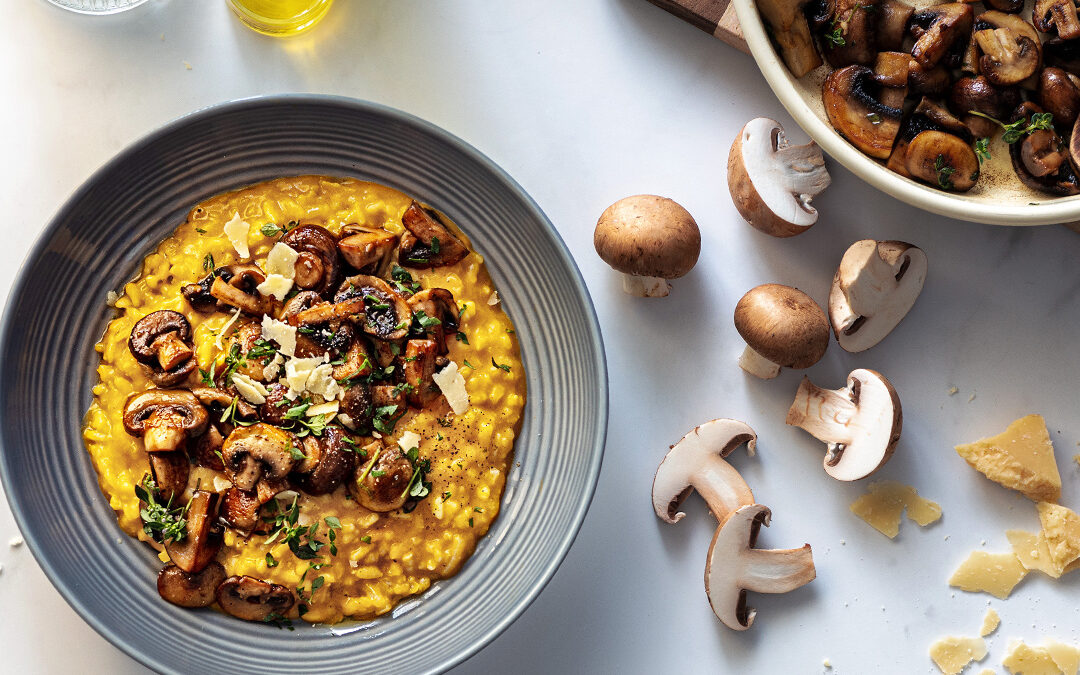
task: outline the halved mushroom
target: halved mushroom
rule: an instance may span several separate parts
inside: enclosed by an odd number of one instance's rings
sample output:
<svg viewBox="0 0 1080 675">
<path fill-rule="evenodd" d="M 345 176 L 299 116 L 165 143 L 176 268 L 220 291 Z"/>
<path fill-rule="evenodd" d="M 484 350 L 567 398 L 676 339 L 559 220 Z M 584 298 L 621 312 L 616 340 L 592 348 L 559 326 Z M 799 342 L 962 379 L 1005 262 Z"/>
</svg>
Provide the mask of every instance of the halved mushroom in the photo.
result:
<svg viewBox="0 0 1080 675">
<path fill-rule="evenodd" d="M 181 290 L 182 295 L 186 298 L 194 310 L 201 312 L 211 312 L 218 309 L 218 300 L 210 292 L 215 279 L 220 275 L 228 273 L 228 266 L 223 266 L 212 270 L 198 282 L 184 285 Z"/>
<path fill-rule="evenodd" d="M 289 483 L 287 479 L 270 480 L 259 480 L 254 490 L 246 491 L 232 487 L 224 492 L 220 508 L 221 517 L 224 522 L 235 529 L 246 534 L 253 532 L 264 532 L 268 530 L 267 522 L 260 518 L 260 511 L 263 505 L 267 504 L 278 494 L 289 489 Z"/>
<path fill-rule="evenodd" d="M 402 453 L 396 444 L 390 446 L 384 445 L 380 440 L 363 447 L 369 458 L 366 463 L 357 467 L 352 478 L 348 483 L 348 491 L 360 505 L 374 512 L 388 512 L 401 508 L 408 497 L 407 490 L 412 478 L 413 470 L 412 464 Z"/>
<path fill-rule="evenodd" d="M 762 17 L 771 30 L 770 34 L 778 46 L 783 60 L 794 78 L 800 78 L 821 65 L 822 61 L 813 43 L 806 17 L 802 11 L 808 0 L 759 0 L 757 7 Z"/>
<path fill-rule="evenodd" d="M 1057 67 L 1069 72 L 1076 73 L 1080 72 L 1080 40 L 1063 40 L 1054 37 L 1042 44 L 1045 65 Z"/>
<path fill-rule="evenodd" d="M 1026 0 L 984 0 L 984 4 L 987 8 L 1013 14 L 1018 13 L 1022 10 Z"/>
<path fill-rule="evenodd" d="M 902 113 L 901 109 L 885 105 L 878 99 L 882 86 L 875 81 L 873 70 L 863 66 L 850 66 L 830 72 L 823 85 L 823 102 L 828 119 L 835 129 L 859 149 L 871 157 L 883 159 L 889 156 L 899 129 Z"/>
<path fill-rule="evenodd" d="M 905 158 L 905 168 L 910 176 L 944 190 L 963 192 L 974 186 L 979 176 L 980 166 L 977 156 L 971 146 L 959 137 L 952 134 L 934 130 L 920 132 L 907 147 Z"/>
<path fill-rule="evenodd" d="M 740 508 L 729 516 L 716 531 L 709 550 L 705 572 L 705 585 L 710 604 L 717 617 L 729 628 L 740 631 L 749 628 L 754 622 L 757 611 L 747 605 L 746 591 L 765 593 L 785 593 L 796 589 L 817 578 L 809 543 L 795 550 L 754 549 L 760 527 L 770 525 L 771 510 L 762 504 L 751 504 Z"/>
<path fill-rule="evenodd" d="M 1067 160 L 1068 148 L 1053 130 L 1044 129 L 1035 131 L 1027 135 L 1022 142 L 1020 153 L 1024 168 L 1032 176 L 1039 178 L 1056 173 Z"/>
<path fill-rule="evenodd" d="M 927 270 L 927 260 L 924 252 L 913 245 L 897 241 L 860 240 L 851 245 L 845 253 L 834 278 L 829 300 L 829 316 L 838 342 L 843 349 L 853 353 L 866 350 L 880 342 L 906 315 L 922 290 Z"/>
<path fill-rule="evenodd" d="M 1080 37 L 1080 20 L 1074 0 L 1036 0 L 1033 8 L 1032 21 L 1035 28 L 1044 33 L 1048 33 L 1056 31 L 1057 37 L 1063 40 L 1071 40 Z"/>
<path fill-rule="evenodd" d="M 914 7 L 902 0 L 883 0 L 877 7 L 878 20 L 876 29 L 878 50 L 887 51 L 898 51 L 902 49 L 909 21 L 914 11 Z"/>
<path fill-rule="evenodd" d="M 824 462 L 825 471 L 836 480 L 851 481 L 866 477 L 884 465 L 892 455 L 901 433 L 902 425 L 902 411 L 899 398 L 888 380 L 878 372 L 866 369 L 856 369 L 848 375 L 846 387 L 836 390 L 823 389 L 813 385 L 807 377 L 802 380 L 786 418 L 786 424 L 802 428 L 827 446 Z"/>
<path fill-rule="evenodd" d="M 358 323 L 364 321 L 365 304 L 363 298 L 356 297 L 333 303 L 327 302 L 320 302 L 289 316 L 288 320 L 291 325 L 302 326 L 308 326 L 325 323 L 348 321 Z"/>
<path fill-rule="evenodd" d="M 444 288 L 430 288 L 419 291 L 408 299 L 408 305 L 413 316 L 417 318 L 425 334 L 437 344 L 439 354 L 444 355 L 448 352 L 447 343 L 447 334 L 454 334 L 458 328 L 458 316 L 459 310 L 452 293 Z"/>
<path fill-rule="evenodd" d="M 363 382 L 357 382 L 348 387 L 340 405 L 341 411 L 350 417 L 354 427 L 358 429 L 365 429 L 370 426 L 374 413 L 374 403 L 371 386 Z"/>
<path fill-rule="evenodd" d="M 1080 114 L 1080 78 L 1059 68 L 1053 67 L 1045 67 L 1040 76 L 1037 97 L 1041 107 L 1052 114 L 1054 124 L 1058 129 L 1069 130 Z"/>
<path fill-rule="evenodd" d="M 652 502 L 657 516 L 668 523 L 675 524 L 684 517 L 685 513 L 677 511 L 682 502 L 696 489 L 705 500 L 714 516 L 721 522 L 739 507 L 754 503 L 753 494 L 739 473 L 724 459 L 738 447 L 745 444 L 750 455 L 754 453 L 756 434 L 749 426 L 740 421 L 728 419 L 716 419 L 698 426 L 673 445 L 658 467 L 652 486 Z"/>
<path fill-rule="evenodd" d="M 336 287 L 341 275 L 341 263 L 336 239 L 329 231 L 319 225 L 305 224 L 291 230 L 284 235 L 281 241 L 299 254 L 294 265 L 294 282 L 298 288 L 315 292 L 324 297 Z"/>
<path fill-rule="evenodd" d="M 159 490 L 161 498 L 175 504 L 179 504 L 187 487 L 190 471 L 190 462 L 186 452 L 182 449 L 172 451 L 147 453 L 153 479 Z"/>
<path fill-rule="evenodd" d="M 414 200 L 402 215 L 402 224 L 407 231 L 400 236 L 399 261 L 403 264 L 416 268 L 424 269 L 455 264 L 466 257 L 470 250 L 441 221 L 435 212 L 424 208 Z"/>
<path fill-rule="evenodd" d="M 365 315 L 362 325 L 364 332 L 380 340 L 399 340 L 407 335 L 412 316 L 407 301 L 384 280 L 377 277 L 366 275 L 357 275 L 344 280 L 334 298 L 335 302 L 342 303 L 357 300 L 363 300 Z"/>
<path fill-rule="evenodd" d="M 969 4 L 961 3 L 948 3 L 925 8 L 914 12 L 911 18 L 911 24 L 916 30 L 916 41 L 911 51 L 912 56 L 923 68 L 933 68 L 943 59 L 957 41 L 968 36 L 972 27 L 973 10 Z"/>
<path fill-rule="evenodd" d="M 809 296 L 797 289 L 777 284 L 765 284 L 750 290 L 738 302 L 734 315 L 735 328 L 747 344 L 738 364 L 747 372 L 760 378 L 770 379 L 778 375 L 781 367 L 808 368 L 822 358 L 829 344 L 829 324 L 824 312 Z"/>
<path fill-rule="evenodd" d="M 790 237 L 806 231 L 817 221 L 818 213 L 809 202 L 830 184 L 831 179 L 825 167 L 822 151 L 813 141 L 805 145 L 790 146 L 779 122 L 766 118 L 757 118 L 747 123 L 734 141 L 728 157 L 728 185 L 734 204 L 744 219 L 758 230 L 777 237 Z"/>
<path fill-rule="evenodd" d="M 223 544 L 223 533 L 218 521 L 218 511 L 219 495 L 210 491 L 194 490 L 186 508 L 186 534 L 181 541 L 166 541 L 164 545 L 172 563 L 185 572 L 190 573 L 198 573 L 208 566 L 217 554 Z"/>
<path fill-rule="evenodd" d="M 228 577 L 216 588 L 216 599 L 222 611 L 234 617 L 250 621 L 266 621 L 276 617 L 284 617 L 295 602 L 295 598 L 288 588 L 245 575 Z"/>
<path fill-rule="evenodd" d="M 970 129 L 946 107 L 924 96 L 913 111 L 912 116 L 924 116 L 931 124 L 930 129 L 948 133 L 957 137 L 966 143 L 973 141 Z"/>
<path fill-rule="evenodd" d="M 124 409 L 123 422 L 125 429 L 129 434 L 142 437 L 147 452 L 166 452 L 181 449 L 188 438 L 199 435 L 206 429 L 209 419 L 206 409 L 190 391 L 157 389 L 135 394 L 129 397 Z"/>
<path fill-rule="evenodd" d="M 241 397 L 228 389 L 205 387 L 193 387 L 190 391 L 207 409 L 214 413 L 216 419 L 220 419 L 222 413 L 232 406 L 234 400 L 236 401 L 235 418 L 245 421 L 256 419 L 257 415 L 257 409 Z"/>
<path fill-rule="evenodd" d="M 371 396 L 373 403 L 376 408 L 394 405 L 401 409 L 406 405 L 406 399 L 403 389 L 394 385 L 375 385 L 371 387 Z"/>
<path fill-rule="evenodd" d="M 378 274 L 384 270 L 398 242 L 398 236 L 383 230 L 372 230 L 351 225 L 347 225 L 343 230 L 344 237 L 338 241 L 338 247 L 342 256 L 348 264 L 364 274 Z"/>
<path fill-rule="evenodd" d="M 257 288 L 266 278 L 265 273 L 255 264 L 238 264 L 219 269 L 210 288 L 210 294 L 220 302 L 239 309 L 248 314 L 259 316 L 271 312 L 274 306 L 274 297 L 264 296 L 258 292 Z"/>
<path fill-rule="evenodd" d="M 170 603 L 187 608 L 207 607 L 215 601 L 216 588 L 226 579 L 226 572 L 222 564 L 215 561 L 206 566 L 202 571 L 195 573 L 187 573 L 174 564 L 169 564 L 160 571 L 157 580 L 157 588 L 160 596 Z"/>
<path fill-rule="evenodd" d="M 434 382 L 433 375 L 436 368 L 437 344 L 432 340 L 411 339 L 407 342 L 404 357 L 403 373 L 409 388 L 406 396 L 409 404 L 415 407 L 424 408 L 441 395 L 441 391 Z"/>
<path fill-rule="evenodd" d="M 877 14 L 879 0 L 834 0 L 830 3 L 834 10 L 830 19 L 830 38 L 822 41 L 822 52 L 827 62 L 835 68 L 855 64 L 872 66 L 879 50 L 877 44 Z"/>
<path fill-rule="evenodd" d="M 1035 190 L 1052 194 L 1066 196 L 1080 194 L 1080 178 L 1077 174 L 1072 161 L 1062 161 L 1061 153 L 1066 147 L 1059 137 L 1048 129 L 1034 131 L 1022 140 L 1011 144 L 1009 148 L 1013 168 L 1021 182 Z M 1034 115 L 1045 112 L 1033 102 L 1028 101 L 1021 104 L 1014 113 L 1010 121 L 1014 122 L 1024 120 L 1027 125 L 1031 125 Z M 1040 176 L 1033 173 L 1032 169 L 1038 172 L 1056 164 L 1058 169 Z"/>
<path fill-rule="evenodd" d="M 922 66 L 915 60 L 911 58 L 908 82 L 908 87 L 911 95 L 921 95 L 942 96 L 949 91 L 951 83 L 951 75 L 948 69 L 940 65 L 927 69 Z"/>
<path fill-rule="evenodd" d="M 992 10 L 981 13 L 975 22 L 973 38 L 982 55 L 979 60 L 980 71 L 993 85 L 1006 86 L 1019 84 L 1036 73 L 1041 64 L 1041 42 L 1033 26 L 1015 15 Z"/>
<path fill-rule="evenodd" d="M 334 425 L 326 427 L 321 437 L 314 439 L 309 436 L 305 440 L 311 439 L 311 443 L 305 442 L 305 449 L 308 459 L 305 463 L 303 475 L 298 483 L 309 494 L 318 495 L 331 493 L 349 477 L 354 469 L 356 456 L 347 445 L 347 435 L 341 427 Z"/>
<path fill-rule="evenodd" d="M 222 457 L 225 468 L 235 486 L 242 490 L 253 490 L 260 481 L 272 481 L 284 478 L 295 467 L 296 462 L 290 449 L 294 448 L 293 439 L 289 433 L 276 427 L 261 422 L 250 426 L 237 428 L 225 439 L 222 449 Z"/>
<path fill-rule="evenodd" d="M 881 103 L 889 107 L 902 108 L 907 94 L 910 76 L 919 65 L 907 53 L 899 52 L 882 52 L 877 55 L 873 68 L 875 81 L 881 85 L 878 97 Z"/>
<path fill-rule="evenodd" d="M 129 349 L 136 360 L 149 369 L 151 379 L 158 387 L 169 387 L 184 381 L 198 366 L 193 347 L 191 325 L 181 313 L 170 310 L 158 310 L 143 317 L 133 326 L 129 340 Z"/>
<path fill-rule="evenodd" d="M 344 353 L 343 361 L 334 366 L 332 373 L 335 380 L 342 381 L 367 376 L 373 372 L 374 357 L 370 354 L 366 340 L 359 337 L 354 338 Z"/>
</svg>

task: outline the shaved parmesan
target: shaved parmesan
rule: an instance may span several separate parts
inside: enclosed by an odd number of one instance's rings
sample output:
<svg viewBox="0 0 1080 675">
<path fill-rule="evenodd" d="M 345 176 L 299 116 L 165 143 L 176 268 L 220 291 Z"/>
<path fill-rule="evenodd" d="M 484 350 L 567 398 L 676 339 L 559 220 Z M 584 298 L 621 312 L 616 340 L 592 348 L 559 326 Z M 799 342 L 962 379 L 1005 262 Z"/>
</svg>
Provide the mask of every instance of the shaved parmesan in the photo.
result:
<svg viewBox="0 0 1080 675">
<path fill-rule="evenodd" d="M 292 326 L 285 322 L 273 319 L 268 315 L 264 315 L 261 326 L 263 339 L 276 342 L 279 346 L 279 351 L 286 356 L 294 356 L 296 344 L 296 327 Z"/>
<path fill-rule="evenodd" d="M 237 320 L 241 312 L 241 311 L 238 307 L 231 317 L 222 327 L 217 333 L 214 344 L 216 348 L 220 350 L 223 349 L 222 338 L 228 330 Z"/>
<path fill-rule="evenodd" d="M 465 385 L 465 381 L 456 363 L 452 361 L 440 371 L 433 374 L 433 379 L 444 395 L 454 413 L 461 416 L 469 407 L 469 397 Z"/>
<path fill-rule="evenodd" d="M 307 389 L 308 381 L 314 369 L 324 361 L 321 357 L 313 357 L 309 358 L 293 358 L 286 362 L 285 367 L 285 377 L 291 391 L 298 395 Z"/>
<path fill-rule="evenodd" d="M 235 213 L 232 219 L 223 228 L 226 235 L 236 251 L 241 260 L 251 257 L 247 239 L 251 227 L 240 217 L 239 213 Z"/>
<path fill-rule="evenodd" d="M 305 416 L 310 417 L 314 417 L 320 415 L 327 415 L 327 421 L 335 415 L 340 407 L 336 400 L 310 406 L 305 412 Z"/>
<path fill-rule="evenodd" d="M 263 282 L 257 285 L 256 290 L 261 294 L 265 296 L 272 296 L 279 300 L 284 300 L 293 285 L 293 280 L 284 276 L 277 274 L 268 274 Z"/>
<path fill-rule="evenodd" d="M 284 357 L 279 353 L 277 353 L 271 362 L 264 366 L 263 371 L 263 376 L 265 381 L 270 382 L 275 381 L 278 377 L 281 367 L 284 363 Z"/>
<path fill-rule="evenodd" d="M 340 413 L 337 417 L 337 421 L 347 428 L 351 429 L 355 429 L 355 421 L 348 414 L 344 413 Z"/>
<path fill-rule="evenodd" d="M 333 377 L 333 366 L 328 363 L 324 363 L 312 369 L 305 387 L 309 392 L 321 395 L 327 400 L 344 397 L 344 390 Z"/>
<path fill-rule="evenodd" d="M 248 402 L 257 405 L 265 403 L 266 397 L 269 393 L 264 385 L 248 376 L 240 373 L 234 373 L 232 376 L 232 382 L 239 394 Z"/>
<path fill-rule="evenodd" d="M 416 432 L 410 431 L 405 431 L 398 440 L 398 444 L 401 449 L 406 452 L 414 448 L 418 448 L 421 438 Z"/>
<path fill-rule="evenodd" d="M 298 257 L 298 253 L 286 244 L 279 242 L 274 245 L 267 257 L 265 264 L 265 269 L 268 275 L 279 275 L 290 280 L 294 279 L 295 269 L 295 263 Z"/>
<path fill-rule="evenodd" d="M 487 301 L 488 306 L 492 306 L 497 305 L 500 301 L 499 295 L 497 290 L 492 292 Z"/>
</svg>

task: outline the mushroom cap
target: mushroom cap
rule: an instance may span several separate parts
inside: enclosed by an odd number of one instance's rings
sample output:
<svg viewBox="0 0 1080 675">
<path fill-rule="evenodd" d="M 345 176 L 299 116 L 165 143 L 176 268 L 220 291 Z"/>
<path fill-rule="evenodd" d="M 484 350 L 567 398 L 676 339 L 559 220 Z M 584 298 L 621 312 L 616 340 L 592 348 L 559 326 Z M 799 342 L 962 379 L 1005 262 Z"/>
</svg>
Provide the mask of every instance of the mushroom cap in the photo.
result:
<svg viewBox="0 0 1080 675">
<path fill-rule="evenodd" d="M 793 236 L 805 231 L 817 221 L 818 213 L 810 204 L 810 200 L 828 186 L 831 179 L 824 166 L 824 159 L 820 148 L 813 142 L 800 146 L 789 146 L 782 127 L 778 122 L 767 118 L 757 118 L 747 123 L 736 138 L 730 150 L 728 162 L 728 185 L 734 204 L 744 219 L 757 229 L 773 236 L 782 237 Z"/>
<path fill-rule="evenodd" d="M 844 254 L 835 276 L 829 298 L 829 316 L 838 344 L 846 351 L 853 353 L 863 351 L 877 344 L 889 334 L 907 314 L 921 293 L 927 272 L 927 257 L 921 249 L 906 242 L 862 240 L 851 245 Z"/>
<path fill-rule="evenodd" d="M 822 101 L 830 124 L 842 135 L 860 150 L 871 157 L 884 159 L 889 156 L 900 128 L 902 109 L 885 105 L 872 94 L 878 90 L 872 69 L 862 66 L 854 65 L 832 71 L 827 77 L 822 88 Z"/>
<path fill-rule="evenodd" d="M 740 508 L 731 514 L 717 529 L 709 549 L 705 571 L 705 587 L 714 613 L 725 625 L 734 630 L 745 630 L 753 624 L 757 611 L 746 604 L 747 590 L 768 593 L 784 593 L 800 587 L 817 577 L 810 545 L 806 544 L 799 549 L 777 550 L 764 550 L 754 549 L 761 525 L 769 526 L 771 510 L 763 504 L 752 504 Z"/>
<path fill-rule="evenodd" d="M 156 581 L 160 597 L 173 604 L 187 608 L 207 607 L 215 601 L 216 588 L 225 580 L 227 575 L 223 566 L 215 560 L 198 573 L 187 573 L 174 564 L 169 564 L 160 571 Z"/>
<path fill-rule="evenodd" d="M 342 428 L 335 425 L 326 427 L 321 437 L 316 439 L 317 453 L 318 459 L 300 481 L 301 487 L 308 493 L 314 495 L 328 494 L 332 492 L 350 476 L 355 464 L 355 455 L 346 445 L 346 435 Z"/>
<path fill-rule="evenodd" d="M 312 224 L 303 224 L 289 231 L 283 236 L 281 242 L 296 251 L 298 255 L 295 264 L 295 282 L 298 288 L 312 290 L 323 297 L 336 286 L 341 274 L 341 259 L 335 237 L 327 230 L 321 226 Z"/>
<path fill-rule="evenodd" d="M 670 199 L 653 195 L 636 195 L 621 199 L 607 208 L 599 218 L 594 234 L 594 246 L 598 255 L 615 270 L 629 275 L 674 279 L 684 276 L 694 267 L 700 252 L 700 232 L 695 220 L 682 206 Z"/>
<path fill-rule="evenodd" d="M 348 488 L 354 499 L 362 506 L 374 512 L 389 512 L 402 507 L 408 497 L 406 490 L 412 478 L 413 466 L 396 445 L 387 446 L 377 441 L 362 448 L 368 453 L 369 460 L 356 468 L 353 479 L 349 481 Z"/>
<path fill-rule="evenodd" d="M 657 516 L 666 522 L 674 524 L 684 517 L 685 513 L 675 511 L 697 486 L 708 494 L 702 494 L 707 500 L 719 492 L 717 501 L 728 503 L 753 503 L 753 495 L 740 476 L 722 460 L 738 447 L 745 444 L 749 454 L 753 454 L 756 443 L 756 433 L 745 422 L 729 419 L 715 419 L 698 426 L 673 445 L 658 467 L 652 486 L 652 502 Z M 716 514 L 716 505 L 710 503 Z"/>
<path fill-rule="evenodd" d="M 466 257 L 469 251 L 465 244 L 443 224 L 436 212 L 413 201 L 403 214 L 401 220 L 406 232 L 402 234 L 398 255 L 400 261 L 407 266 L 424 269 L 455 264 Z"/>
<path fill-rule="evenodd" d="M 153 389 L 130 396 L 125 405 L 123 419 L 124 427 L 129 434 L 141 436 L 145 429 L 145 423 L 155 412 L 170 413 L 176 416 L 180 427 L 191 435 L 197 435 L 205 429 L 209 419 L 208 413 L 195 395 L 186 390 Z"/>
<path fill-rule="evenodd" d="M 827 349 L 829 341 L 829 323 L 824 311 L 811 297 L 795 288 L 778 284 L 764 284 L 751 289 L 740 300 L 735 308 L 734 319 L 735 327 L 748 346 L 765 358 L 781 366 L 799 369 L 810 367 L 821 359 Z"/>
<path fill-rule="evenodd" d="M 153 366 L 157 358 L 157 349 L 155 343 L 161 337 L 169 333 L 175 333 L 180 340 L 187 343 L 191 343 L 191 327 L 189 322 L 183 314 L 172 310 L 157 310 L 146 315 L 136 322 L 132 329 L 129 340 L 129 348 L 131 352 L 139 362 Z"/>
<path fill-rule="evenodd" d="M 241 490 L 253 490 L 259 482 L 278 480 L 284 478 L 293 469 L 297 460 L 293 458 L 290 448 L 294 447 L 293 436 L 287 432 L 271 425 L 259 422 L 250 426 L 235 428 L 224 441 L 222 448 L 223 463 L 234 485 Z"/>
<path fill-rule="evenodd" d="M 362 326 L 364 332 L 379 340 L 399 340 L 407 336 L 412 317 L 407 300 L 383 279 L 368 275 L 355 275 L 344 280 L 333 298 L 338 305 L 353 300 L 362 298 L 365 315 Z"/>
<path fill-rule="evenodd" d="M 237 618 L 252 621 L 264 621 L 275 615 L 283 617 L 293 606 L 295 598 L 289 589 L 278 584 L 274 584 L 245 575 L 228 577 L 216 589 L 216 599 L 222 611 Z"/>
</svg>

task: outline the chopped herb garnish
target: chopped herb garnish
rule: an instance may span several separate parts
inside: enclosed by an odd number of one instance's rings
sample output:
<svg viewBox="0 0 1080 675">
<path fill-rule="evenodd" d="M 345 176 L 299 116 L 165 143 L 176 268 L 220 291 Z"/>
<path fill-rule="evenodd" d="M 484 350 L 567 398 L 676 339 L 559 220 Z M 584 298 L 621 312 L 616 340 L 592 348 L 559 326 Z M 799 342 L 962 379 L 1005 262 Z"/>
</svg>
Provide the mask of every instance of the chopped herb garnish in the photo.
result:
<svg viewBox="0 0 1080 675">
<path fill-rule="evenodd" d="M 824 38 L 832 48 L 846 46 L 846 41 L 843 35 L 843 28 L 835 17 L 830 25 L 830 31 L 824 35 Z"/>
<path fill-rule="evenodd" d="M 469 341 L 467 335 L 461 331 L 457 331 L 455 336 L 457 341 L 461 342 L 469 346 Z"/>
<path fill-rule="evenodd" d="M 261 337 L 256 339 L 254 345 L 246 355 L 246 358 L 253 359 L 260 359 L 264 366 L 270 362 L 278 352 L 277 348 L 270 342 Z"/>
<path fill-rule="evenodd" d="M 938 184 L 942 189 L 949 190 L 953 188 L 951 177 L 955 173 L 955 169 L 945 164 L 945 160 L 944 155 L 940 154 L 936 158 L 934 167 L 937 173 L 937 180 Z"/>
<path fill-rule="evenodd" d="M 365 294 L 364 297 L 365 307 L 370 311 L 377 311 L 390 309 L 391 305 L 385 302 L 380 298 L 371 294 Z"/>
<path fill-rule="evenodd" d="M 293 460 L 298 461 L 303 461 L 308 459 L 308 456 L 299 449 L 294 446 L 291 443 L 288 447 L 288 451 Z"/>
<path fill-rule="evenodd" d="M 512 335 L 515 334 L 516 331 L 513 329 L 506 329 L 505 332 Z"/>
<path fill-rule="evenodd" d="M 430 245 L 430 249 L 432 254 L 438 254 L 440 251 L 440 243 L 438 237 L 433 237 Z"/>
<path fill-rule="evenodd" d="M 246 361 L 241 353 L 241 346 L 237 343 L 233 343 L 228 354 L 225 359 L 224 366 L 225 364 L 224 379 L 226 386 L 231 386 L 233 374 L 241 367 L 246 366 Z"/>
<path fill-rule="evenodd" d="M 370 543 L 371 541 L 371 537 L 370 535 L 366 535 L 362 537 L 361 538 L 361 542 L 366 543 Z"/>
<path fill-rule="evenodd" d="M 270 613 L 261 621 L 274 625 L 280 629 L 285 628 L 293 632 L 295 629 L 291 621 L 287 618 L 277 613 Z"/>
<path fill-rule="evenodd" d="M 980 164 L 984 161 L 990 160 L 991 156 L 988 146 L 989 138 L 979 138 L 975 143 L 975 151 L 979 160 Z"/>
<path fill-rule="evenodd" d="M 206 232 L 206 230 L 202 228 L 195 228 L 195 231 L 201 234 L 205 234 Z"/>
<path fill-rule="evenodd" d="M 278 561 L 275 559 L 271 553 L 267 553 L 265 557 L 266 564 L 270 568 L 276 567 L 278 565 Z"/>
<path fill-rule="evenodd" d="M 399 406 L 395 405 L 376 407 L 372 423 L 373 428 L 381 433 L 386 434 L 392 433 L 397 422 L 408 410 L 402 410 L 398 412 Z"/>
<path fill-rule="evenodd" d="M 442 493 L 442 498 L 444 501 L 450 498 L 452 494 L 450 491 L 447 491 Z"/>
<path fill-rule="evenodd" d="M 880 115 L 876 113 L 871 112 L 866 115 L 866 117 L 872 124 L 877 125 L 882 124 L 882 119 Z"/>
<path fill-rule="evenodd" d="M 182 507 L 172 507 L 172 498 L 162 503 L 160 492 L 158 487 L 150 475 L 146 473 L 141 483 L 135 486 L 134 490 L 137 497 L 143 504 L 140 509 L 140 516 L 144 524 L 143 531 L 158 543 L 180 542 L 185 539 L 187 532 L 186 514 L 190 505 L 190 501 Z"/>
<path fill-rule="evenodd" d="M 483 513 L 483 509 L 479 507 L 474 507 L 473 511 L 479 513 Z"/>
<path fill-rule="evenodd" d="M 203 271 L 209 271 L 215 269 L 215 263 L 213 255 L 209 253 L 207 253 L 203 260 Z"/>
<path fill-rule="evenodd" d="M 383 470 L 374 470 L 370 472 L 370 474 L 373 478 L 377 478 L 385 475 L 387 471 Z"/>
<path fill-rule="evenodd" d="M 437 318 L 428 316 L 424 310 L 419 310 L 413 313 L 413 320 L 417 322 L 422 328 L 426 329 L 441 325 L 442 321 Z"/>
<path fill-rule="evenodd" d="M 398 290 L 408 294 L 416 294 L 421 288 L 420 284 L 416 282 L 408 271 L 401 267 L 395 264 L 391 270 L 391 277 Z"/>
<path fill-rule="evenodd" d="M 214 373 L 215 367 L 212 363 L 210 369 L 206 370 L 200 368 L 199 371 L 201 383 L 206 387 L 213 388 L 214 386 Z"/>
<path fill-rule="evenodd" d="M 464 365 L 472 369 L 476 369 L 475 368 L 467 359 L 463 359 L 463 365 Z"/>
<path fill-rule="evenodd" d="M 438 441 L 442 441 L 444 437 L 443 436 L 441 433 L 437 432 L 436 436 L 436 440 Z"/>
<path fill-rule="evenodd" d="M 471 516 L 468 520 L 469 527 L 472 528 L 474 525 L 474 520 Z"/>
<path fill-rule="evenodd" d="M 511 371 L 511 366 L 504 364 L 500 364 L 495 361 L 492 356 L 491 362 L 493 366 L 508 373 Z"/>
<path fill-rule="evenodd" d="M 1032 113 L 1030 120 L 1022 118 L 1010 124 L 1006 124 L 997 119 L 974 110 L 969 110 L 968 113 L 987 119 L 999 125 L 1004 131 L 1002 139 L 1006 144 L 1012 144 L 1037 130 L 1053 130 L 1053 113 Z"/>
<path fill-rule="evenodd" d="M 260 229 L 262 234 L 267 237 L 274 237 L 282 233 L 284 231 L 273 223 L 265 223 Z"/>
</svg>

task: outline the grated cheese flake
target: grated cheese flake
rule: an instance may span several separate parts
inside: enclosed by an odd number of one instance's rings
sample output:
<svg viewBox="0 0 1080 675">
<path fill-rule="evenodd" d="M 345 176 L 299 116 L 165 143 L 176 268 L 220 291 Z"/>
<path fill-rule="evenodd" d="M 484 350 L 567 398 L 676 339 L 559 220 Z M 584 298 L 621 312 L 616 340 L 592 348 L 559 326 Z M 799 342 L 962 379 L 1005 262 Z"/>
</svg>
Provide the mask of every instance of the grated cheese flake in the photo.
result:
<svg viewBox="0 0 1080 675">
<path fill-rule="evenodd" d="M 406 452 L 413 448 L 418 448 L 421 441 L 420 435 L 413 431 L 405 431 L 398 440 L 398 444 L 401 449 Z"/>
<path fill-rule="evenodd" d="M 277 242 L 268 254 L 265 264 L 265 270 L 267 274 L 279 275 L 290 280 L 294 280 L 295 270 L 295 264 L 299 253 L 284 243 Z"/>
<path fill-rule="evenodd" d="M 263 282 L 257 285 L 256 290 L 261 294 L 265 296 L 272 296 L 279 300 L 284 300 L 287 295 L 292 288 L 293 284 L 293 280 L 278 274 L 268 274 Z"/>
<path fill-rule="evenodd" d="M 237 321 L 241 313 L 241 311 L 238 307 L 230 318 L 217 333 L 214 343 L 215 347 L 220 350 L 223 349 L 222 338 L 233 324 Z"/>
</svg>

